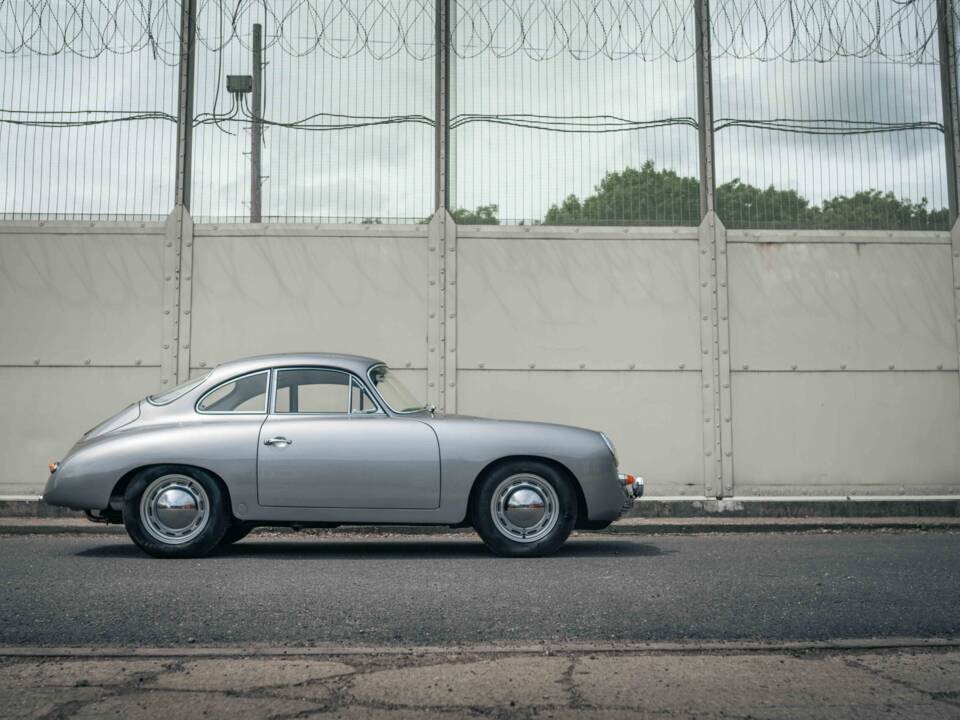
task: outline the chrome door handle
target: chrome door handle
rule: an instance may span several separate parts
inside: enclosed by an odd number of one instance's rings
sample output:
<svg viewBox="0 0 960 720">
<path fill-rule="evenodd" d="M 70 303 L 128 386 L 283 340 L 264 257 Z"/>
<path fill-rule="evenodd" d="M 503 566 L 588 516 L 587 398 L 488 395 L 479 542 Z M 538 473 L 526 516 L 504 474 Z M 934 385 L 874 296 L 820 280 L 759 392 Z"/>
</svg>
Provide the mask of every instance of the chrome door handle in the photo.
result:
<svg viewBox="0 0 960 720">
<path fill-rule="evenodd" d="M 264 445 L 271 446 L 276 446 L 282 448 L 292 444 L 292 441 L 284 437 L 274 437 L 264 441 Z"/>
</svg>

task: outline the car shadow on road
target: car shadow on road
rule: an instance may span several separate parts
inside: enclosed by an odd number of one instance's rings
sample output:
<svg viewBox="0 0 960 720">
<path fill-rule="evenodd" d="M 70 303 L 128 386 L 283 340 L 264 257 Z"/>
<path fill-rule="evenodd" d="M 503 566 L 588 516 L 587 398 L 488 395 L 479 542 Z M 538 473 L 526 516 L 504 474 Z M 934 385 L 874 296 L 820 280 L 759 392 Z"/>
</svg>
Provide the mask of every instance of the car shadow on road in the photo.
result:
<svg viewBox="0 0 960 720">
<path fill-rule="evenodd" d="M 305 559 L 349 559 L 354 560 L 373 559 L 480 559 L 498 560 L 480 540 L 395 540 L 368 539 L 358 540 L 301 539 L 295 540 L 259 538 L 253 536 L 234 545 L 218 548 L 208 558 L 222 560 L 259 558 L 282 560 Z M 651 557 L 674 553 L 673 549 L 666 551 L 653 544 L 613 539 L 590 539 L 568 541 L 552 558 Z M 75 554 L 81 557 L 124 559 L 145 559 L 149 557 L 133 544 L 112 544 L 83 549 Z"/>
</svg>

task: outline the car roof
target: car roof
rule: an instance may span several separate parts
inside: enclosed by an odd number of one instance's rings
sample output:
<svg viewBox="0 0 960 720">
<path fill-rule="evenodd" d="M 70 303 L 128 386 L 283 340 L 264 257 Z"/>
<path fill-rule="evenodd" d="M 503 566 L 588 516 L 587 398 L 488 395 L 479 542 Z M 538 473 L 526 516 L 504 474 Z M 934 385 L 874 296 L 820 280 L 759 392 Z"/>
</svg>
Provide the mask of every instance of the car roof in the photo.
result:
<svg viewBox="0 0 960 720">
<path fill-rule="evenodd" d="M 382 361 L 370 357 L 347 354 L 308 352 L 301 353 L 287 353 L 253 356 L 226 362 L 218 365 L 215 369 L 217 375 L 237 375 L 274 367 L 311 366 L 325 366 L 347 370 L 364 377 L 371 366 L 382 364 Z"/>
</svg>

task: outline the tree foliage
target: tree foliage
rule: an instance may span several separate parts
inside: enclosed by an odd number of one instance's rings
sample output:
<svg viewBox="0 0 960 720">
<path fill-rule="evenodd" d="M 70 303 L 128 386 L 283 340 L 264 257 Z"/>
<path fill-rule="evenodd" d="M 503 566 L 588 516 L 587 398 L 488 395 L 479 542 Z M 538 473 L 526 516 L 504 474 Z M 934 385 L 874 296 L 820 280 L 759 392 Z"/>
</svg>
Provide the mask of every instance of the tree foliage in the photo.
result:
<svg viewBox="0 0 960 720">
<path fill-rule="evenodd" d="M 735 179 L 716 187 L 716 211 L 728 228 L 929 230 L 949 228 L 947 209 L 929 209 L 926 197 L 918 203 L 896 197 L 893 193 L 876 190 L 861 191 L 851 196 L 837 196 L 816 206 L 793 190 L 781 190 L 772 186 L 761 189 Z M 652 161 L 647 161 L 638 169 L 628 167 L 621 172 L 610 172 L 603 178 L 593 194 L 582 200 L 571 194 L 559 205 L 553 205 L 546 212 L 544 222 L 548 224 L 572 225 L 696 225 L 699 221 L 699 184 L 696 178 L 680 176 L 670 170 L 657 170 Z"/>
<path fill-rule="evenodd" d="M 639 170 L 628 167 L 622 172 L 610 172 L 602 179 L 595 193 L 582 201 L 574 195 L 568 196 L 560 206 L 553 205 L 544 216 L 544 224 L 581 225 L 618 225 L 695 224 L 699 216 L 699 185 L 697 179 L 680 176 L 669 170 L 657 171 L 651 161 L 646 161 Z"/>
<path fill-rule="evenodd" d="M 499 205 L 493 204 L 479 206 L 474 210 L 462 208 L 455 209 L 450 213 L 456 223 L 475 225 L 481 224 L 490 225 L 496 225 L 501 224 L 498 217 Z"/>
</svg>

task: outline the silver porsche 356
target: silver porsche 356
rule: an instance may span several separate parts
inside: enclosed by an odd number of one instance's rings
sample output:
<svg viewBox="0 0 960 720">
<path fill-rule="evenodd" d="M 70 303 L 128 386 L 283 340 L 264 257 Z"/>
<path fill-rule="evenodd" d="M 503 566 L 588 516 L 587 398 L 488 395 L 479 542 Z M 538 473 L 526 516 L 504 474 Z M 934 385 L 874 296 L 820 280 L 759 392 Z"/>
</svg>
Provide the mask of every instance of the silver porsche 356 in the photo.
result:
<svg viewBox="0 0 960 720">
<path fill-rule="evenodd" d="M 46 503 L 84 510 L 92 521 L 124 524 L 132 540 L 147 553 L 160 557 L 197 557 L 222 544 L 236 542 L 257 526 L 333 526 L 345 524 L 410 524 L 472 526 L 494 553 L 510 556 L 542 556 L 557 550 L 574 528 L 601 529 L 616 519 L 643 494 L 643 479 L 618 473 L 616 451 L 604 433 L 567 426 L 439 414 L 417 400 L 382 362 L 366 357 L 326 354 L 285 354 L 249 358 L 222 364 L 204 376 L 135 403 L 84 434 L 61 461 L 52 463 L 43 498 Z"/>
</svg>

